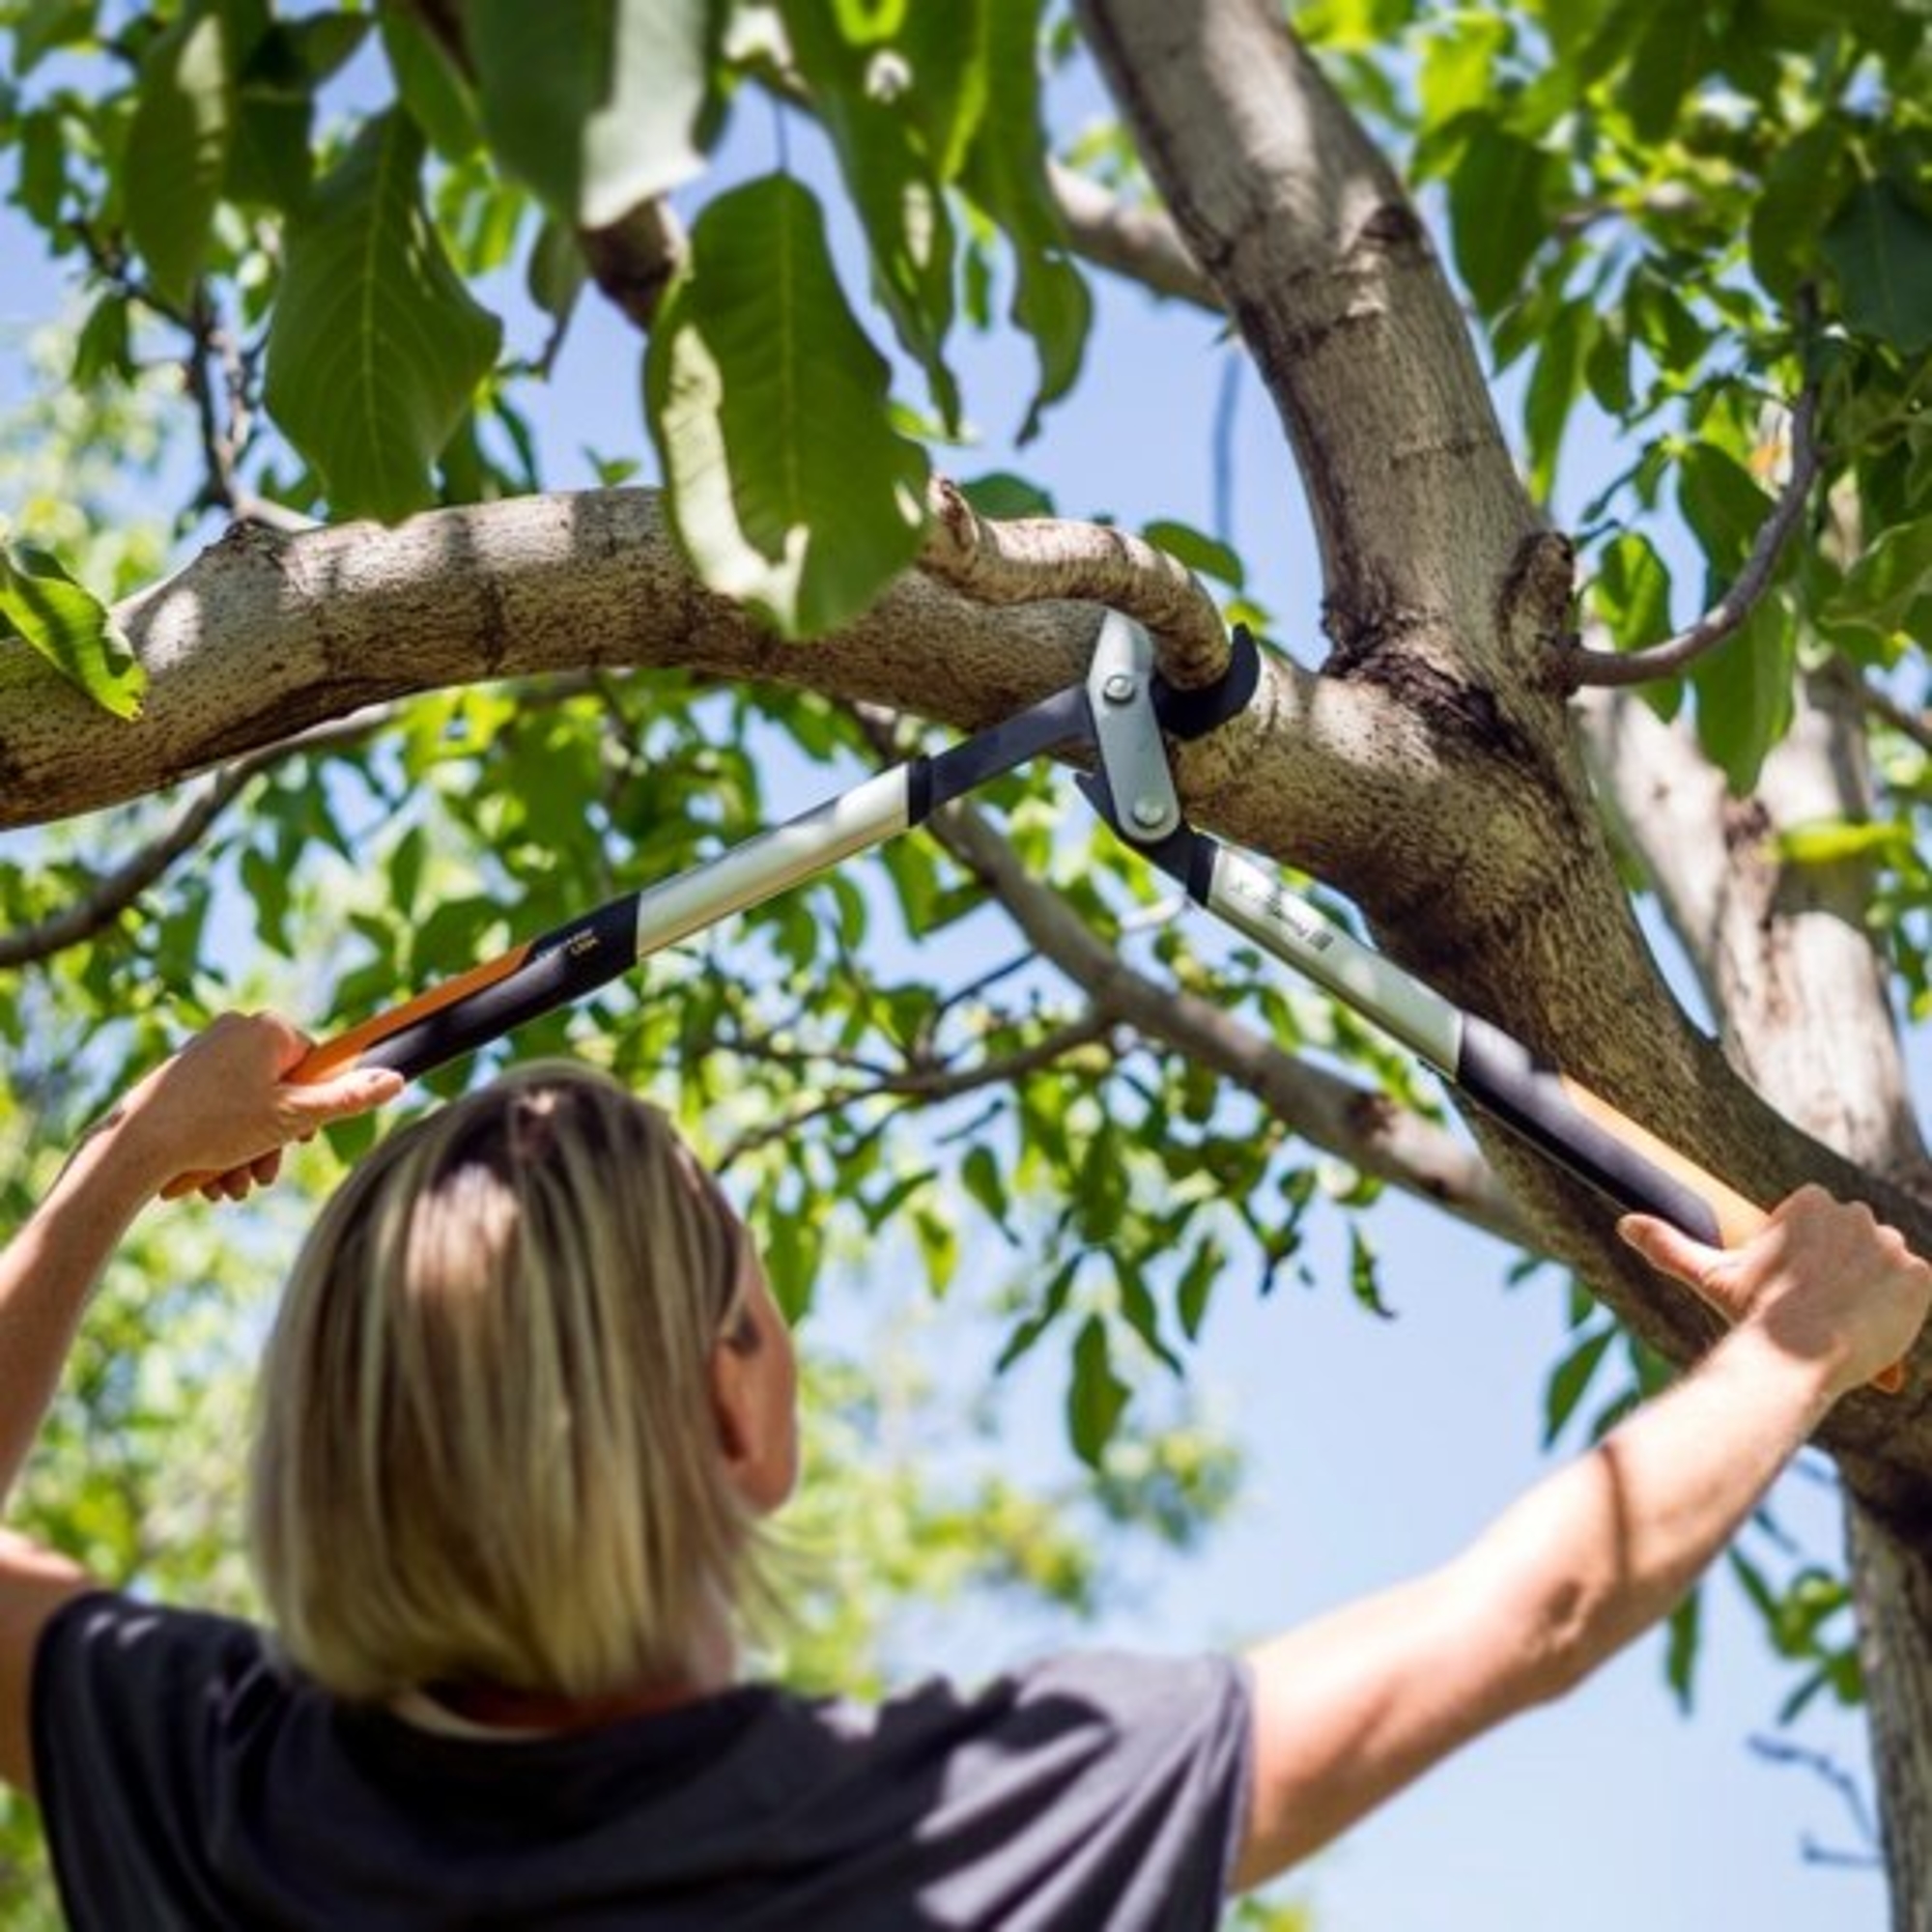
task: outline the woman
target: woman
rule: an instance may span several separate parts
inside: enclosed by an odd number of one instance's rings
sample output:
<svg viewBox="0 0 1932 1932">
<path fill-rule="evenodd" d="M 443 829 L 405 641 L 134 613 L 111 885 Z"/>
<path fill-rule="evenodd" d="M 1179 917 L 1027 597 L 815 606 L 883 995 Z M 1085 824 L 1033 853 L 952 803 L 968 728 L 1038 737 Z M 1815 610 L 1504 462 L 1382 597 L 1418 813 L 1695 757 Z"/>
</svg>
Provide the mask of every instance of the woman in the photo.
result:
<svg viewBox="0 0 1932 1932">
<path fill-rule="evenodd" d="M 330 1203 L 299 1259 L 267 1353 L 251 1478 L 249 1540 L 275 1633 L 105 1592 L 72 1563 L 14 1538 L 0 1551 L 0 1775 L 41 1798 L 66 1908 L 78 1926 L 1173 1927 L 1212 1925 L 1223 1896 L 1300 1859 L 1463 1741 L 1566 1686 L 1670 1607 L 1834 1399 L 1904 1353 L 1923 1319 L 1932 1273 L 1864 1211 L 1801 1193 L 1747 1250 L 1721 1256 L 1641 1220 L 1628 1236 L 1739 1322 L 1695 1373 L 1580 1463 L 1546 1482 L 1447 1568 L 1236 1659 L 1059 1658 L 970 1694 L 936 1681 L 872 1708 L 737 1681 L 735 1616 L 760 1587 L 758 1527 L 796 1479 L 795 1373 L 789 1340 L 740 1223 L 661 1118 L 603 1078 L 563 1066 L 521 1071 L 391 1137 Z M 394 1095 L 395 1076 L 353 1071 L 309 1089 L 283 1080 L 307 1044 L 281 1020 L 228 1017 L 144 1081 L 84 1145 L 0 1262 L 0 1476 L 11 1481 L 32 1441 L 86 1293 L 134 1212 L 179 1172 L 214 1172 L 231 1198 L 271 1178 L 283 1144 Z"/>
</svg>

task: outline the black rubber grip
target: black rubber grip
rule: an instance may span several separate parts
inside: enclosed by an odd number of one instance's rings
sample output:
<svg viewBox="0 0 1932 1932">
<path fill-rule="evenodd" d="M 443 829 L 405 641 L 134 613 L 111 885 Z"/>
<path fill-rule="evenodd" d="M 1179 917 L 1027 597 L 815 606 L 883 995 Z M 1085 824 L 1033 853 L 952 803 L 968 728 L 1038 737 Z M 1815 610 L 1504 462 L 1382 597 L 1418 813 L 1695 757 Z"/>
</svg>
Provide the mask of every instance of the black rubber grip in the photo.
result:
<svg viewBox="0 0 1932 1932">
<path fill-rule="evenodd" d="M 1466 1015 L 1455 1077 L 1459 1089 L 1624 1209 L 1647 1213 L 1668 1221 L 1693 1238 L 1715 1247 L 1726 1245 L 1719 1212 L 1705 1195 L 1625 1142 L 1611 1127 L 1579 1108 L 1565 1078 L 1553 1067 L 1536 1061 L 1520 1041 L 1488 1022 Z"/>
<path fill-rule="evenodd" d="M 375 1042 L 357 1056 L 357 1065 L 390 1067 L 412 1079 L 475 1050 L 527 1021 L 577 999 L 620 976 L 635 963 L 638 895 L 634 893 L 605 904 L 590 914 L 557 927 L 530 943 L 526 959 L 501 978 Z"/>
</svg>

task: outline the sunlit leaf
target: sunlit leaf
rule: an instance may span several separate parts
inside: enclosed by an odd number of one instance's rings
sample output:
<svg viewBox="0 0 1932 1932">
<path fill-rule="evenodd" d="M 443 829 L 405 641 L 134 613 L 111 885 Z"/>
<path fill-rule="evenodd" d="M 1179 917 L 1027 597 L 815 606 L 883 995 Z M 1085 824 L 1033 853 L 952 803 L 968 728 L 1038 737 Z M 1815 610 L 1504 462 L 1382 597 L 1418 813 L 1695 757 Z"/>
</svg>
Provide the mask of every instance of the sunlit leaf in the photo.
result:
<svg viewBox="0 0 1932 1932">
<path fill-rule="evenodd" d="M 25 642 L 95 703 L 121 719 L 138 717 L 147 678 L 107 606 L 72 580 L 54 557 L 29 546 L 0 543 L 0 639 L 10 635 Z"/>
<path fill-rule="evenodd" d="M 128 227 L 161 294 L 185 307 L 207 252 L 213 214 L 227 168 L 236 109 L 228 22 L 221 9 L 191 5 L 151 46 L 143 61 L 136 107 L 128 137 L 127 175 Z"/>
<path fill-rule="evenodd" d="M 307 216 L 291 226 L 286 270 L 269 339 L 266 396 L 277 423 L 323 477 L 335 513 L 395 519 L 433 500 L 430 464 L 447 442 L 497 353 L 501 328 L 456 277 L 417 192 L 423 139 L 409 117 L 393 109 L 369 121 L 341 163 L 318 185 Z"/>
<path fill-rule="evenodd" d="M 468 44 L 475 63 L 486 136 L 505 166 L 523 178 L 563 218 L 585 228 L 601 228 L 693 178 L 702 166 L 713 58 L 722 13 L 713 0 L 555 0 L 537 8 L 523 0 L 472 0 L 465 11 Z"/>
<path fill-rule="evenodd" d="M 680 540 L 709 587 L 753 606 L 789 637 L 816 636 L 855 617 L 915 555 L 923 526 L 926 458 L 885 418 L 890 370 L 853 317 L 832 266 L 817 201 L 792 179 L 773 175 L 712 201 L 692 229 L 690 269 L 670 292 L 653 328 L 646 365 L 646 395 L 654 432 L 665 462 L 670 512 Z"/>
</svg>

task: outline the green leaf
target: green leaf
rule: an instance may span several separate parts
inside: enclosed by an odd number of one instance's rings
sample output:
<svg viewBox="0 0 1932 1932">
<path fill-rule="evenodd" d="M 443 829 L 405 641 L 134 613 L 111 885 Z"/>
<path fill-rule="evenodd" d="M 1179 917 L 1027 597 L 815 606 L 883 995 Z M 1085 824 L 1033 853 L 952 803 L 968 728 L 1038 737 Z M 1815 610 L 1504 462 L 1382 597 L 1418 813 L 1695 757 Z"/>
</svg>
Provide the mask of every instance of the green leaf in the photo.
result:
<svg viewBox="0 0 1932 1932">
<path fill-rule="evenodd" d="M 993 471 L 977 478 L 959 481 L 961 495 L 983 516 L 1000 519 L 1050 517 L 1056 514 L 1054 499 L 1045 490 L 1029 480 L 1010 471 Z"/>
<path fill-rule="evenodd" d="M 832 265 L 817 201 L 797 181 L 773 175 L 709 203 L 691 232 L 689 267 L 668 296 L 652 332 L 645 367 L 646 406 L 665 468 L 672 525 L 701 580 L 714 590 L 752 605 L 788 637 L 827 632 L 858 615 L 915 555 L 923 526 L 926 462 L 923 450 L 892 430 L 887 415 L 890 370 L 848 308 Z"/>
<path fill-rule="evenodd" d="M 1693 673 L 1698 739 L 1705 752 L 1724 773 L 1732 794 L 1743 797 L 1753 788 L 1765 755 L 1788 728 L 1793 711 L 1797 635 L 1786 599 L 1775 590 L 1765 596 L 1737 635 L 1698 663 Z"/>
<path fill-rule="evenodd" d="M 1886 529 L 1855 564 L 1822 614 L 1829 624 L 1869 630 L 1884 639 L 1907 628 L 1915 608 L 1932 594 L 1932 515 Z"/>
<path fill-rule="evenodd" d="M 969 1150 L 961 1165 L 961 1179 L 968 1192 L 1010 1242 L 1016 1238 L 1009 1221 L 1009 1200 L 998 1159 L 991 1149 L 983 1144 L 977 1144 Z"/>
<path fill-rule="evenodd" d="M 949 434 L 958 429 L 960 406 L 957 384 L 941 352 L 954 316 L 954 238 L 941 179 L 927 159 L 897 96 L 876 87 L 871 74 L 876 57 L 843 40 L 820 0 L 789 0 L 782 10 L 793 55 L 838 153 L 839 165 L 866 232 L 874 278 L 902 347 L 922 364 Z"/>
<path fill-rule="evenodd" d="M 712 0 L 554 0 L 540 8 L 521 0 L 472 0 L 466 10 L 467 40 L 477 72 L 485 134 L 505 168 L 523 179 L 562 218 L 583 228 L 601 228 L 695 177 L 701 169 L 722 9 Z"/>
<path fill-rule="evenodd" d="M 1239 589 L 1246 588 L 1246 573 L 1241 559 L 1231 547 L 1183 523 L 1172 520 L 1157 520 L 1144 526 L 1142 533 L 1147 541 L 1174 556 L 1191 570 Z"/>
<path fill-rule="evenodd" d="M 1747 231 L 1751 270 L 1766 290 L 1786 299 L 1814 272 L 1822 234 L 1829 216 L 1842 197 L 1847 152 L 1847 124 L 1836 117 L 1827 117 L 1781 145 L 1766 170 L 1764 185 L 1752 208 Z"/>
<path fill-rule="evenodd" d="M 126 721 L 138 717 L 147 681 L 126 637 L 114 621 L 108 607 L 71 578 L 55 557 L 26 545 L 0 543 L 0 633 L 16 637 L 41 654 L 58 672 L 101 708 Z"/>
<path fill-rule="evenodd" d="M 1466 142 L 1448 183 L 1453 252 L 1459 272 L 1482 313 L 1492 316 L 1519 294 L 1525 270 L 1548 233 L 1548 213 L 1554 169 L 1553 159 L 1533 144 L 1485 119 Z"/>
<path fill-rule="evenodd" d="M 1203 1238 L 1196 1248 L 1176 1288 L 1176 1307 L 1184 1334 L 1190 1342 L 1198 1341 L 1213 1290 L 1219 1280 L 1225 1262 L 1225 1256 L 1219 1242 L 1211 1235 Z"/>
<path fill-rule="evenodd" d="M 1106 1329 L 1098 1316 L 1090 1316 L 1081 1327 L 1073 1348 L 1071 1376 L 1065 1404 L 1069 1437 L 1078 1456 L 1091 1466 L 1097 1467 L 1129 1398 L 1130 1390 L 1114 1371 Z"/>
<path fill-rule="evenodd" d="M 1062 1264 L 1055 1273 L 1037 1308 L 1016 1325 L 1004 1346 L 994 1367 L 995 1375 L 1003 1375 L 1035 1347 L 1048 1328 L 1057 1321 L 1066 1306 L 1079 1266 L 1079 1257 L 1075 1256 Z"/>
<path fill-rule="evenodd" d="M 1138 1263 L 1116 1248 L 1111 1255 L 1120 1299 L 1120 1311 L 1132 1330 L 1154 1356 L 1177 1377 L 1185 1376 L 1184 1366 L 1162 1334 L 1158 1305 Z"/>
<path fill-rule="evenodd" d="M 110 375 L 125 382 L 132 377 L 133 369 L 129 332 L 128 298 L 119 292 L 109 292 L 96 303 L 76 338 L 72 369 L 74 384 L 84 389 L 91 389 Z"/>
<path fill-rule="evenodd" d="M 219 10 L 192 7 L 152 43 L 144 59 L 125 164 L 128 229 L 161 295 L 176 305 L 186 305 L 207 252 L 234 133 L 236 105 L 227 22 Z"/>
<path fill-rule="evenodd" d="M 67 145 L 60 112 L 52 109 L 37 109 L 22 116 L 19 121 L 17 177 L 14 200 L 40 228 L 51 230 L 58 224 L 68 189 Z"/>
<path fill-rule="evenodd" d="M 422 207 L 418 187 L 423 140 L 410 118 L 394 109 L 369 120 L 339 165 L 317 187 L 307 215 L 290 224 L 286 271 L 269 333 L 266 400 L 278 425 L 322 477 L 337 516 L 372 515 L 392 521 L 433 500 L 430 465 L 453 434 L 497 354 L 501 328 L 459 281 Z"/>
<path fill-rule="evenodd" d="M 1714 444 L 1702 442 L 1684 451 L 1680 461 L 1679 493 L 1682 508 L 1706 555 L 1714 579 L 1719 585 L 1736 575 L 1774 506 L 1772 498 L 1736 458 Z"/>
<path fill-rule="evenodd" d="M 475 153 L 482 140 L 481 123 L 472 92 L 466 78 L 454 67 L 439 42 L 406 9 L 386 5 L 380 10 L 379 24 L 383 44 L 402 103 L 440 159 L 460 163 Z"/>
<path fill-rule="evenodd" d="M 374 22 L 365 15 L 337 11 L 281 23 L 273 31 L 277 36 L 286 36 L 308 81 L 315 86 L 327 81 L 342 70 L 360 49 Z"/>
<path fill-rule="evenodd" d="M 1431 37 L 1425 43 L 1417 76 L 1417 89 L 1426 127 L 1442 127 L 1463 113 L 1484 108 L 1495 92 L 1495 63 L 1510 43 L 1511 26 L 1506 18 L 1464 12 L 1458 17 L 1454 30 Z"/>
<path fill-rule="evenodd" d="M 1905 355 L 1919 355 L 1932 348 L 1932 218 L 1887 178 L 1863 182 L 1849 194 L 1824 233 L 1819 248 L 1839 281 L 1844 318 L 1854 329 L 1888 343 Z"/>
<path fill-rule="evenodd" d="M 223 0 L 228 12 L 231 66 L 239 67 L 234 128 L 223 191 L 236 202 L 261 204 L 294 214 L 305 206 L 314 174 L 312 126 L 316 90 L 361 42 L 372 22 L 331 14 L 298 22 L 270 22 L 256 0 Z"/>
<path fill-rule="evenodd" d="M 1668 570 L 1647 538 L 1628 530 L 1619 534 L 1600 553 L 1590 589 L 1593 604 L 1620 650 L 1637 650 L 1662 641 L 1671 635 L 1670 609 L 1671 582 Z"/>
<path fill-rule="evenodd" d="M 1634 401 L 1632 378 L 1632 345 L 1629 318 L 1621 306 L 1597 314 L 1597 330 L 1584 360 L 1584 377 L 1592 397 L 1605 413 L 1618 417 L 1629 416 Z"/>
<path fill-rule="evenodd" d="M 1613 1322 L 1585 1333 L 1552 1370 L 1546 1384 L 1543 1444 L 1546 1449 L 1555 1441 L 1585 1395 L 1618 1331 Z"/>
<path fill-rule="evenodd" d="M 969 194 L 1002 228 L 1014 250 L 1015 280 L 1010 318 L 1034 340 L 1038 360 L 1038 382 L 1017 440 L 1024 443 L 1037 434 L 1043 411 L 1069 390 L 1080 369 L 1092 317 L 1092 299 L 1082 276 L 1065 257 L 1064 235 L 1046 174 L 1037 49 L 1040 0 L 1009 0 L 989 7 L 985 59 L 988 90 L 983 115 L 971 142 L 959 180 Z"/>
<path fill-rule="evenodd" d="M 1633 49 L 1618 94 L 1640 142 L 1661 143 L 1673 127 L 1685 96 L 1714 67 L 1723 48 L 1713 32 L 1704 7 L 1678 4 L 1678 0 L 1665 0 L 1652 8 Z"/>
<path fill-rule="evenodd" d="M 991 19 L 1002 0 L 948 0 L 948 4 L 909 6 L 899 28 L 898 45 L 910 67 L 910 84 L 898 106 L 909 118 L 940 181 L 950 183 L 958 176 L 988 101 Z"/>
<path fill-rule="evenodd" d="M 1665 1668 L 1666 1681 L 1681 1709 L 1688 1712 L 1691 1709 L 1694 1670 L 1700 1645 L 1702 1591 L 1697 1588 L 1675 1605 L 1668 1618 Z"/>
<path fill-rule="evenodd" d="M 60 48 L 83 44 L 96 36 L 97 0 L 28 0 L 13 29 L 14 73 L 23 79 L 48 54 Z"/>
<path fill-rule="evenodd" d="M 1351 1293 L 1360 1306 L 1381 1321 L 1393 1321 L 1396 1313 L 1382 1300 L 1378 1280 L 1378 1254 L 1358 1223 L 1350 1223 L 1350 1282 Z"/>
<path fill-rule="evenodd" d="M 1525 394 L 1524 418 L 1531 497 L 1546 503 L 1553 492 L 1557 461 L 1570 414 L 1582 386 L 1584 361 L 1598 327 L 1596 313 L 1587 302 L 1565 303 L 1543 337 Z"/>
<path fill-rule="evenodd" d="M 1878 858 L 1894 863 L 1908 863 L 1913 853 L 1910 827 L 1897 823 L 1823 819 L 1793 826 L 1780 833 L 1776 842 L 1779 857 L 1796 865 L 1825 867 L 1847 861 L 1862 861 Z"/>
<path fill-rule="evenodd" d="M 532 300 L 547 314 L 561 324 L 570 314 L 586 280 L 588 269 L 575 229 L 552 216 L 546 216 L 531 248 L 526 269 L 526 287 Z"/>
</svg>

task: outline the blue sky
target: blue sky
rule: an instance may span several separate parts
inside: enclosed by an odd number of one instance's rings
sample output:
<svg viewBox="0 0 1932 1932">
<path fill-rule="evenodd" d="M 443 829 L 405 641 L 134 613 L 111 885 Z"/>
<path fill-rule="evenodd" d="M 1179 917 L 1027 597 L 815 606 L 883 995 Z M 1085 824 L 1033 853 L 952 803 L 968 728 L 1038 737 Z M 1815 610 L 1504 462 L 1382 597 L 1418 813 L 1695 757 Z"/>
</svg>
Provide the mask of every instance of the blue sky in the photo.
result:
<svg viewBox="0 0 1932 1932">
<path fill-rule="evenodd" d="M 1219 1297 L 1198 1362 L 1203 1388 L 1249 1444 L 1255 1484 L 1237 1520 L 1209 1552 L 1110 1614 L 1098 1639 L 1169 1648 L 1241 1641 L 1444 1559 L 1547 1466 L 1537 1449 L 1543 1379 L 1563 1329 L 1558 1294 L 1544 1283 L 1506 1293 L 1504 1251 L 1424 1209 L 1390 1199 L 1374 1221 L 1394 1321 L 1374 1321 L 1346 1293 L 1346 1258 L 1332 1241 L 1316 1267 L 1330 1287 Z M 1749 1925 L 1756 1932 L 1880 1932 L 1887 1915 L 1876 1879 L 1804 1863 L 1801 1840 L 1853 1841 L 1833 1794 L 1809 1775 L 1762 1763 L 1747 1747 L 1789 1688 L 1726 1583 L 1713 1591 L 1696 1717 L 1686 1721 L 1663 1691 L 1660 1647 L 1647 1641 L 1567 1702 L 1477 1746 L 1310 1866 L 1300 1887 L 1317 1902 L 1321 1932 L 1425 1932 L 1444 1925 L 1505 1932 Z M 1216 325 L 1099 279 L 1100 313 L 1084 385 L 1049 417 L 1041 442 L 1015 459 L 1002 440 L 1023 413 L 1028 356 L 1010 347 L 962 351 L 970 413 L 987 429 L 985 448 L 949 459 L 961 474 L 1015 463 L 1046 484 L 1067 513 L 1213 521 L 1209 436 L 1227 355 Z M 1318 659 L 1320 584 L 1293 472 L 1266 400 L 1251 376 L 1241 385 L 1234 439 L 1233 529 L 1283 641 Z M 593 301 L 578 317 L 539 427 L 557 483 L 587 480 L 579 452 L 639 453 L 636 338 Z M 14 325 L 46 312 L 54 285 L 11 212 L 0 212 L 0 358 L 15 356 Z M 1780 1510 L 1823 1549 L 1835 1543 L 1835 1509 L 1818 1483 L 1800 1479 L 1780 1496 Z M 770 118 L 742 114 L 722 166 L 738 174 L 773 163 Z M 1861 1771 L 1864 1747 L 1856 1726 L 1820 1718 L 1799 1735 Z M 1600 446 L 1572 455 L 1573 505 L 1615 454 Z M 815 166 L 810 140 L 793 128 L 790 160 L 805 173 Z M 14 391 L 17 371 L 0 359 L 0 397 Z"/>
</svg>

